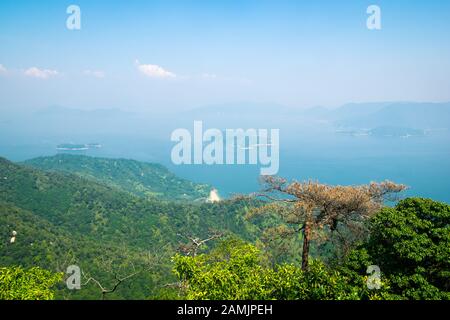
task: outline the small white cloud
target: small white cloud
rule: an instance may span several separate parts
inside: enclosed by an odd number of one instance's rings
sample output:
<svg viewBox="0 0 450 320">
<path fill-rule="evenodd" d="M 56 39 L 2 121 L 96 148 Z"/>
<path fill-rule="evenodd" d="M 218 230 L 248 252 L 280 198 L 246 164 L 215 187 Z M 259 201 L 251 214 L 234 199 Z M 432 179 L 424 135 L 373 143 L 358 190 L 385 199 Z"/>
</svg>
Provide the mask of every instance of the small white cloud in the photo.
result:
<svg viewBox="0 0 450 320">
<path fill-rule="evenodd" d="M 0 75 L 5 74 L 7 73 L 7 69 L 1 64 L 0 65 Z"/>
<path fill-rule="evenodd" d="M 149 64 L 140 64 L 138 60 L 136 60 L 136 64 L 139 71 L 145 75 L 150 77 L 157 78 L 175 78 L 176 76 L 175 74 L 169 71 L 168 71 L 157 65 Z"/>
<path fill-rule="evenodd" d="M 59 74 L 58 71 L 54 70 L 44 69 L 40 69 L 36 67 L 32 67 L 24 71 L 24 73 L 26 76 L 43 79 L 47 79 L 50 77 L 55 76 Z"/>
<path fill-rule="evenodd" d="M 105 73 L 103 71 L 93 70 L 86 70 L 82 73 L 87 76 L 91 76 L 97 78 L 103 78 L 105 77 Z"/>
</svg>

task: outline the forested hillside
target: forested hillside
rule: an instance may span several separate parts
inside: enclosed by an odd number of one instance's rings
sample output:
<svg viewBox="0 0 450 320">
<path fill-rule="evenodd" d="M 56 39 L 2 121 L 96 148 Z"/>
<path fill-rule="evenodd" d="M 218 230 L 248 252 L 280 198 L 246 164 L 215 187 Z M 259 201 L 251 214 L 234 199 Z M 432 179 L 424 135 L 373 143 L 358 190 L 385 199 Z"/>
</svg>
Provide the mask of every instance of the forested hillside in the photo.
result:
<svg viewBox="0 0 450 320">
<path fill-rule="evenodd" d="M 25 161 L 25 164 L 41 169 L 68 172 L 106 184 L 129 192 L 136 195 L 151 198 L 161 198 L 171 200 L 200 200 L 206 198 L 209 194 L 211 187 L 205 184 L 197 184 L 180 178 L 170 172 L 163 166 L 159 164 L 141 162 L 133 160 L 125 159 L 94 158 L 81 155 L 60 154 L 50 157 L 40 157 Z"/>
<path fill-rule="evenodd" d="M 139 274 L 140 279 L 132 282 L 138 287 L 123 287 L 111 296 L 118 298 L 143 298 L 150 297 L 158 287 L 172 279 L 170 259 L 180 244 L 186 242 L 188 237 L 206 237 L 219 229 L 224 233 L 238 234 L 242 237 L 250 239 L 252 226 L 244 218 L 246 202 L 223 202 L 214 204 L 198 202 L 185 203 L 164 201 L 144 196 L 140 197 L 107 184 L 103 184 L 74 174 L 45 171 L 14 163 L 2 158 L 0 162 L 0 231 L 4 240 L 1 244 L 0 265 L 40 266 L 55 271 L 64 271 L 68 264 L 78 264 L 88 273 L 92 274 L 107 284 L 108 280 L 112 281 L 114 272 L 128 273 L 135 269 L 148 270 Z M 90 290 L 69 293 L 81 298 L 100 298 L 100 293 L 93 283 L 89 283 Z M 14 230 L 18 233 L 14 244 L 8 243 L 5 238 Z"/>
<path fill-rule="evenodd" d="M 263 176 L 261 194 L 214 202 L 169 200 L 130 190 L 137 168 L 144 167 L 151 171 L 154 167 L 132 161 L 66 156 L 56 156 L 17 164 L 0 157 L 0 233 L 3 239 L 0 243 L 0 298 L 5 299 L 155 299 L 162 298 L 219 299 L 450 299 L 450 206 L 429 199 L 411 198 L 400 200 L 395 196 L 407 187 L 388 181 L 358 186 L 333 186 L 310 181 L 303 182 L 289 181 L 279 177 Z M 69 265 L 78 265 L 82 272 L 81 290 L 68 290 L 64 281 L 67 277 L 66 270 Z M 85 164 L 92 170 L 101 168 L 94 177 L 78 172 Z M 373 280 L 368 267 L 380 268 L 380 278 Z M 30 163 L 48 164 L 47 170 L 33 168 Z M 122 164 L 115 169 L 106 169 L 116 161 Z M 54 170 L 59 162 L 69 169 Z M 386 207 L 386 200 L 397 203 L 394 207 Z M 182 183 L 182 189 L 188 191 L 190 183 Z M 153 190 L 161 188 L 152 182 Z M 166 173 L 174 181 L 180 180 Z"/>
</svg>

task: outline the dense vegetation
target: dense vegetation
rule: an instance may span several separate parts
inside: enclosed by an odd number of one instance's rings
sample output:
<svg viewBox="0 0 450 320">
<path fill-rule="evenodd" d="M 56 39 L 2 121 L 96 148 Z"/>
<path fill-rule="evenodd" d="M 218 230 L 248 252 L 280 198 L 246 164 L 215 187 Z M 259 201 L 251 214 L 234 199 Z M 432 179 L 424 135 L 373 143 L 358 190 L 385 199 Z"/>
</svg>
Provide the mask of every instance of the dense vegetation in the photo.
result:
<svg viewBox="0 0 450 320">
<path fill-rule="evenodd" d="M 283 264 L 269 268 L 262 258 L 258 249 L 251 245 L 232 241 L 225 242 L 211 253 L 194 257 L 176 256 L 174 270 L 179 279 L 184 297 L 191 299 L 351 299 L 450 299 L 450 206 L 427 199 L 412 198 L 401 201 L 395 208 L 385 208 L 371 219 L 369 228 L 370 238 L 348 254 L 344 262 L 331 268 L 315 260 L 306 272 L 294 264 Z M 378 265 L 382 272 L 379 290 L 369 290 L 367 286 L 367 266 Z"/>
<path fill-rule="evenodd" d="M 53 288 L 57 283 L 61 281 L 62 274 L 55 273 L 35 267 L 25 270 L 20 267 L 0 267 L 0 300 L 50 300 L 54 298 Z"/>
<path fill-rule="evenodd" d="M 100 280 L 104 286 L 114 282 L 115 275 L 128 273 L 135 269 L 148 271 L 141 272 L 128 283 L 109 296 L 113 298 L 147 298 L 153 295 L 158 288 L 175 278 L 170 271 L 170 257 L 176 251 L 180 244 L 186 242 L 185 236 L 205 237 L 213 230 L 219 229 L 229 233 L 240 234 L 245 238 L 251 239 L 253 226 L 244 219 L 247 202 L 223 202 L 211 204 L 202 202 L 189 203 L 173 202 L 136 196 L 128 192 L 75 175 L 52 171 L 42 171 L 0 159 L 0 232 L 5 240 L 13 231 L 17 231 L 16 241 L 12 244 L 7 241 L 0 242 L 0 265 L 40 266 L 49 270 L 62 271 L 70 264 L 77 264 L 90 276 Z M 70 291 L 61 286 L 59 298 L 100 298 L 101 292 L 94 282 L 90 282 L 84 290 Z"/>
<path fill-rule="evenodd" d="M 338 300 L 347 299 L 358 299 L 360 295 L 359 291 L 364 290 L 364 286 L 358 287 L 349 285 L 349 278 L 344 277 L 338 272 L 327 269 L 325 265 L 319 261 L 313 261 L 306 273 L 300 267 L 293 264 L 287 264 L 279 265 L 274 268 L 266 265 L 260 251 L 251 244 L 239 243 L 239 241 L 232 240 L 224 242 L 210 254 L 191 257 L 177 255 L 174 259 L 175 263 L 174 271 L 179 277 L 182 296 L 188 299 L 241 299 L 245 300 L 254 299 L 262 300 L 269 299 L 334 299 Z"/>
<path fill-rule="evenodd" d="M 351 257 L 353 269 L 362 272 L 365 265 L 377 264 L 390 284 L 390 291 L 400 298 L 417 299 L 450 299 L 450 206 L 427 199 L 411 198 L 402 201 L 394 208 L 385 208 L 370 221 L 370 237 L 362 247 L 352 253 Z"/>
<path fill-rule="evenodd" d="M 208 197 L 211 187 L 205 184 L 197 184 L 187 180 L 181 179 L 169 171 L 163 166 L 159 164 L 141 162 L 133 160 L 124 159 L 93 158 L 88 156 L 65 154 L 62 153 L 52 157 L 40 157 L 23 162 L 38 169 L 60 171 L 71 173 L 100 182 L 105 184 L 131 193 L 135 195 L 151 198 L 162 198 L 168 200 L 200 200 Z"/>
<path fill-rule="evenodd" d="M 113 160 L 66 155 L 38 158 L 18 165 L 0 157 L 0 233 L 3 239 L 0 243 L 0 299 L 151 299 L 159 298 L 224 299 L 450 299 L 450 206 L 427 199 L 410 198 L 401 201 L 394 207 L 378 208 L 379 202 L 372 202 L 375 186 L 392 187 L 388 184 L 373 185 L 367 189 L 335 188 L 317 185 L 320 189 L 306 189 L 301 185 L 293 185 L 303 191 L 295 196 L 316 194 L 314 203 L 319 204 L 310 214 L 310 221 L 319 232 L 311 239 L 310 262 L 306 267 L 302 262 L 302 245 L 304 238 L 301 219 L 292 220 L 292 215 L 269 203 L 256 199 L 243 198 L 212 203 L 194 200 L 203 196 L 210 189 L 177 178 L 162 167 L 129 160 Z M 61 278 L 69 265 L 79 265 L 82 271 L 81 290 L 68 290 Z M 369 290 L 367 268 L 376 264 L 382 271 L 378 290 Z M 358 221 L 357 235 L 354 227 L 343 224 L 342 213 L 353 219 L 353 214 L 361 209 L 367 210 L 367 219 Z M 335 221 L 320 229 L 320 209 Z M 296 228 L 292 237 L 275 239 L 274 235 L 288 234 L 290 224 Z M 257 211 L 270 214 L 249 219 Z M 339 242 L 332 234 L 333 227 L 339 231 Z M 342 238 L 347 240 L 343 251 Z M 189 197 L 177 197 L 181 193 Z"/>
</svg>

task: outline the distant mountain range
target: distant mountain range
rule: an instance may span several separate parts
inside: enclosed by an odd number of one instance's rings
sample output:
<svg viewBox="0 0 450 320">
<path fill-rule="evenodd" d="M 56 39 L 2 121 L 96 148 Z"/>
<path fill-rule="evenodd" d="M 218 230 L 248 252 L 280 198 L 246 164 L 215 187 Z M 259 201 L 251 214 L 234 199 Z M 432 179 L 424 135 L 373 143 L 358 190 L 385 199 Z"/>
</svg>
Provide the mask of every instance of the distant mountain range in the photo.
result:
<svg viewBox="0 0 450 320">
<path fill-rule="evenodd" d="M 241 103 L 224 105 L 218 105 L 199 108 L 186 112 L 186 117 L 193 119 L 204 119 L 215 121 L 242 123 L 269 124 L 277 123 L 282 128 L 293 126 L 306 126 L 312 123 L 333 126 L 337 128 L 349 128 L 369 130 L 382 127 L 404 128 L 413 130 L 450 129 L 450 102 L 441 103 L 393 102 L 374 102 L 372 103 L 349 103 L 334 109 L 318 106 L 305 109 L 301 109 L 274 104 Z"/>
<path fill-rule="evenodd" d="M 419 129 L 427 129 L 450 128 L 450 102 L 444 103 L 420 103 L 398 102 L 393 103 L 347 104 L 327 114 L 325 117 L 339 126 L 343 126 L 363 128 L 372 128 L 386 126 L 407 127 Z"/>
<path fill-rule="evenodd" d="M 444 128 L 450 127 L 450 102 L 435 103 L 427 102 L 382 102 L 360 103 L 349 103 L 333 109 L 321 106 L 317 106 L 309 108 L 301 108 L 289 107 L 274 103 L 236 102 L 224 104 L 210 105 L 172 114 L 168 113 L 164 117 L 158 116 L 151 117 L 137 112 L 128 112 L 117 109 L 101 109 L 85 110 L 53 106 L 39 110 L 28 116 L 37 124 L 50 122 L 53 126 L 55 121 L 62 124 L 66 127 L 81 123 L 83 127 L 96 126 L 104 126 L 105 120 L 108 126 L 117 125 L 128 128 L 135 128 L 138 123 L 141 127 L 151 119 L 177 122 L 185 120 L 190 121 L 194 119 L 207 121 L 209 120 L 224 121 L 228 120 L 247 123 L 254 118 L 256 123 L 274 122 L 278 119 L 291 120 L 298 122 L 302 122 L 308 119 L 316 121 L 326 122 L 338 126 L 372 129 L 376 127 L 388 126 L 407 127 L 421 129 Z M 160 121 L 154 121 L 150 124 L 154 128 Z"/>
<path fill-rule="evenodd" d="M 49 106 L 49 107 L 38 110 L 34 112 L 34 115 L 39 117 L 42 116 L 50 117 L 48 116 L 57 117 L 69 117 L 102 118 L 132 116 L 134 113 L 124 111 L 116 108 L 98 109 L 87 110 L 81 109 L 70 108 L 59 106 Z"/>
</svg>

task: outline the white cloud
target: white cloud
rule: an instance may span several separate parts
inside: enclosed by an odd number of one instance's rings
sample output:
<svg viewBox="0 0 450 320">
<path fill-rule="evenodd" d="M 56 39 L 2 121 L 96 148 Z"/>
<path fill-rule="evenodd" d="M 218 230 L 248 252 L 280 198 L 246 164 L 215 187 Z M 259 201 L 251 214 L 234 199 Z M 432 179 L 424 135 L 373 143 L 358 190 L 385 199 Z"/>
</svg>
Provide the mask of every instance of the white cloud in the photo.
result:
<svg viewBox="0 0 450 320">
<path fill-rule="evenodd" d="M 91 76 L 97 78 L 103 78 L 105 77 L 105 73 L 103 71 L 93 70 L 86 70 L 82 73 L 87 76 Z"/>
<path fill-rule="evenodd" d="M 40 69 L 36 67 L 32 67 L 24 71 L 24 73 L 26 76 L 43 79 L 47 79 L 50 77 L 55 76 L 59 74 L 58 71 L 54 70 L 44 69 Z"/>
<path fill-rule="evenodd" d="M 0 76 L 2 74 L 6 74 L 7 73 L 7 69 L 1 64 L 0 65 Z"/>
<path fill-rule="evenodd" d="M 139 71 L 145 75 L 149 77 L 158 78 L 175 78 L 176 76 L 175 74 L 169 71 L 168 71 L 157 65 L 149 64 L 140 64 L 138 60 L 136 60 L 136 64 Z"/>
</svg>

